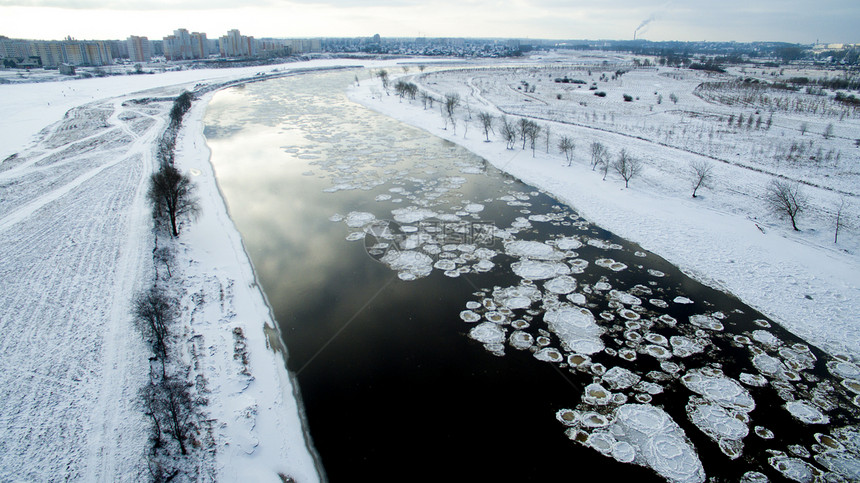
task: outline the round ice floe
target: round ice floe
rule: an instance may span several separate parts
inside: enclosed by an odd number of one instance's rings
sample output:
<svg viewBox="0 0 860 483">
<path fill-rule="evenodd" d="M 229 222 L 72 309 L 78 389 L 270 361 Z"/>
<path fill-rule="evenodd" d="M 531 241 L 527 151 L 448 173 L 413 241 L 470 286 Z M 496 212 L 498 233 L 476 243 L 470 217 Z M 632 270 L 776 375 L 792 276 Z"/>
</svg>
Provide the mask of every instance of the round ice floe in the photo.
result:
<svg viewBox="0 0 860 483">
<path fill-rule="evenodd" d="M 701 368 L 690 371 L 681 378 L 681 382 L 690 390 L 701 395 L 707 399 L 724 407 L 748 412 L 755 408 L 755 403 L 748 391 L 738 382 L 721 374 L 711 374 Z"/>
<path fill-rule="evenodd" d="M 591 360 L 589 356 L 580 354 L 570 354 L 567 358 L 567 363 L 572 367 L 578 367 L 582 366 L 584 367 L 589 365 Z"/>
<path fill-rule="evenodd" d="M 846 481 L 860 481 L 860 461 L 853 452 L 841 451 L 835 451 L 815 455 L 815 460 L 823 466 L 834 473 L 840 475 Z M 832 481 L 839 481 L 835 477 Z"/>
<path fill-rule="evenodd" d="M 489 321 L 498 324 L 503 324 L 507 321 L 507 317 L 499 311 L 490 311 L 486 313 L 485 312 L 484 317 Z"/>
<path fill-rule="evenodd" d="M 780 340 L 770 332 L 766 330 L 761 329 L 752 331 L 752 338 L 756 341 L 763 344 L 769 348 L 774 348 L 780 345 Z"/>
<path fill-rule="evenodd" d="M 615 290 L 611 290 L 609 293 L 610 300 L 614 300 L 626 305 L 636 306 L 641 305 L 642 301 L 639 297 L 623 291 Z"/>
<path fill-rule="evenodd" d="M 607 426 L 609 424 L 609 420 L 603 415 L 599 413 L 590 411 L 582 414 L 581 419 L 583 426 L 590 428 L 599 428 Z"/>
<path fill-rule="evenodd" d="M 634 350 L 625 348 L 626 349 L 620 349 L 618 352 L 618 356 L 623 359 L 628 361 L 632 361 L 637 359 L 637 356 L 635 351 Z"/>
<path fill-rule="evenodd" d="M 798 400 L 787 402 L 784 406 L 795 418 L 807 424 L 827 424 L 830 420 L 828 416 L 824 414 L 815 406 L 805 401 Z"/>
<path fill-rule="evenodd" d="M 515 274 L 527 280 L 541 280 L 556 277 L 562 275 L 568 275 L 570 271 L 566 264 L 559 262 L 551 262 L 532 260 L 523 260 L 512 263 L 511 267 Z"/>
<path fill-rule="evenodd" d="M 505 250 L 508 255 L 515 257 L 542 260 L 560 260 L 565 256 L 553 247 L 544 243 L 536 241 L 517 240 L 505 243 Z"/>
<path fill-rule="evenodd" d="M 610 433 L 603 431 L 595 431 L 589 435 L 586 445 L 605 455 L 609 455 L 616 442 L 615 438 Z"/>
<path fill-rule="evenodd" d="M 668 326 L 673 327 L 677 324 L 677 320 L 673 317 L 667 314 L 662 314 L 664 315 L 659 316 L 657 320 Z"/>
<path fill-rule="evenodd" d="M 567 275 L 563 275 L 549 280 L 544 285 L 544 289 L 552 293 L 559 294 L 567 294 L 572 292 L 576 289 L 577 283 L 573 277 Z"/>
<path fill-rule="evenodd" d="M 491 322 L 483 322 L 470 329 L 469 336 L 473 339 L 486 344 L 501 343 L 505 341 L 505 330 L 496 324 Z"/>
<path fill-rule="evenodd" d="M 753 365 L 758 371 L 766 376 L 781 379 L 785 379 L 787 369 L 780 360 L 765 353 L 759 353 L 753 357 L 752 361 Z"/>
<path fill-rule="evenodd" d="M 661 409 L 650 405 L 626 404 L 617 409 L 610 429 L 616 440 L 626 442 L 632 446 L 637 456 L 642 456 L 641 464 L 650 467 L 667 480 L 688 483 L 702 483 L 705 479 L 704 470 L 692 446 L 681 428 Z"/>
<path fill-rule="evenodd" d="M 741 373 L 739 376 L 739 380 L 743 383 L 750 386 L 761 387 L 765 386 L 767 383 L 767 379 L 762 376 L 758 374 Z"/>
<path fill-rule="evenodd" d="M 665 360 L 671 358 L 674 354 L 663 346 L 648 344 L 641 347 L 640 351 L 644 354 L 649 355 L 659 360 Z"/>
<path fill-rule="evenodd" d="M 432 272 L 433 260 L 427 255 L 423 253 L 415 251 L 398 251 L 390 250 L 380 260 L 394 270 L 399 272 L 398 275 L 402 279 L 413 279 L 423 277 L 428 275 Z M 404 278 L 406 276 L 411 278 Z"/>
<path fill-rule="evenodd" d="M 578 411 L 569 409 L 562 409 L 556 412 L 556 419 L 560 422 L 566 426 L 574 427 L 579 425 L 580 421 L 580 414 Z"/>
<path fill-rule="evenodd" d="M 444 271 L 456 269 L 456 265 L 453 261 L 446 259 L 442 259 L 434 263 L 434 268 Z"/>
<path fill-rule="evenodd" d="M 611 392 L 598 383 L 592 383 L 585 387 L 585 391 L 582 398 L 582 401 L 587 404 L 594 405 L 607 405 L 611 400 L 612 396 Z"/>
<path fill-rule="evenodd" d="M 617 312 L 622 318 L 630 321 L 634 321 L 639 320 L 641 316 L 635 311 L 625 308 L 623 308 Z"/>
<path fill-rule="evenodd" d="M 680 304 L 693 304 L 694 302 L 690 299 L 686 297 L 680 296 L 678 296 L 673 299 L 673 303 Z"/>
<path fill-rule="evenodd" d="M 534 357 L 539 360 L 546 362 L 560 362 L 563 360 L 563 356 L 556 348 L 546 347 L 535 352 Z"/>
<path fill-rule="evenodd" d="M 347 214 L 345 221 L 346 221 L 347 226 L 354 228 L 363 227 L 375 221 L 376 217 L 372 213 L 364 212 L 356 212 L 354 211 Z"/>
<path fill-rule="evenodd" d="M 475 203 L 468 203 L 464 208 L 465 211 L 471 213 L 477 213 L 483 211 L 485 207 L 484 206 L 483 204 Z"/>
<path fill-rule="evenodd" d="M 635 448 L 630 444 L 625 441 L 621 441 L 615 443 L 612 447 L 611 456 L 618 461 L 624 463 L 629 463 L 633 462 L 636 456 Z"/>
<path fill-rule="evenodd" d="M 668 339 L 664 336 L 660 334 L 652 332 L 649 332 L 643 337 L 648 341 L 654 344 L 665 346 L 669 345 Z"/>
<path fill-rule="evenodd" d="M 603 331 L 595 322 L 593 314 L 585 308 L 569 306 L 561 306 L 550 310 L 544 314 L 544 320 L 550 329 L 561 341 L 563 347 L 567 350 L 584 354 L 593 354 L 602 350 L 604 345 L 600 337 Z"/>
<path fill-rule="evenodd" d="M 615 271 L 622 271 L 626 269 L 628 265 L 616 261 L 610 258 L 603 258 L 595 260 L 595 265 Z"/>
<path fill-rule="evenodd" d="M 733 411 L 728 410 L 719 405 L 711 403 L 707 403 L 703 404 L 698 398 L 691 398 L 686 409 L 691 422 L 695 425 L 704 433 L 716 442 L 722 439 L 737 440 L 742 439 L 748 435 L 749 430 L 745 422 L 737 417 L 737 414 Z"/>
<path fill-rule="evenodd" d="M 630 387 L 637 383 L 641 378 L 640 376 L 627 369 L 618 366 L 614 366 L 607 371 L 602 377 L 602 382 L 607 385 L 610 389 L 614 390 L 625 389 Z"/>
<path fill-rule="evenodd" d="M 814 436 L 817 442 L 823 446 L 826 450 L 831 451 L 841 451 L 845 449 L 843 444 L 833 437 L 829 435 L 821 433 L 816 433 Z"/>
<path fill-rule="evenodd" d="M 669 305 L 669 304 L 663 300 L 659 299 L 657 299 L 651 298 L 653 299 L 649 299 L 649 303 L 655 306 L 656 307 L 666 309 Z"/>
<path fill-rule="evenodd" d="M 670 339 L 670 343 L 672 347 L 673 354 L 678 357 L 687 357 L 693 354 L 701 352 L 704 350 L 704 345 L 699 339 L 692 339 L 685 336 L 672 336 Z"/>
<path fill-rule="evenodd" d="M 527 332 L 516 330 L 511 335 L 509 339 L 510 345 L 519 350 L 524 350 L 529 348 L 533 345 L 534 339 L 532 335 Z"/>
<path fill-rule="evenodd" d="M 358 231 L 356 232 L 350 232 L 346 237 L 346 241 L 357 241 L 365 239 L 367 233 L 363 231 Z M 385 244 L 385 246 L 379 247 L 380 250 L 384 250 L 388 244 Z"/>
<path fill-rule="evenodd" d="M 724 328 L 723 324 L 715 318 L 710 316 L 701 314 L 697 314 L 689 317 L 689 320 L 692 325 L 702 328 L 715 331 L 722 331 Z"/>
<path fill-rule="evenodd" d="M 846 361 L 829 361 L 827 365 L 828 370 L 834 375 L 841 378 L 850 379 L 860 379 L 860 368 L 854 364 Z"/>
<path fill-rule="evenodd" d="M 540 300 L 541 296 L 540 290 L 533 286 L 520 285 L 503 288 L 496 288 L 493 292 L 493 298 L 498 305 L 514 310 L 530 307 L 533 302 Z"/>
<path fill-rule="evenodd" d="M 762 426 L 755 426 L 754 431 L 756 435 L 763 439 L 773 439 L 775 435 L 772 431 Z"/>
<path fill-rule="evenodd" d="M 477 322 L 481 320 L 481 316 L 475 312 L 471 310 L 465 310 L 460 312 L 460 318 L 464 321 L 468 323 L 473 323 Z"/>
<path fill-rule="evenodd" d="M 796 370 L 813 369 L 817 359 L 811 351 L 804 351 L 793 348 L 785 347 L 781 347 L 779 350 L 779 354 L 784 360 L 786 364 Z"/>
<path fill-rule="evenodd" d="M 653 269 L 648 269 L 647 272 L 652 276 L 660 278 L 665 276 L 665 273 L 661 271 Z"/>
<path fill-rule="evenodd" d="M 802 459 L 782 455 L 772 457 L 768 459 L 769 464 L 780 472 L 787 478 L 794 481 L 803 482 L 812 482 L 815 474 L 814 468 Z"/>
<path fill-rule="evenodd" d="M 582 243 L 578 239 L 571 237 L 564 237 L 556 240 L 556 247 L 561 250 L 576 250 L 582 247 Z"/>
<path fill-rule="evenodd" d="M 333 222 L 340 222 L 344 220 L 344 216 L 340 214 L 337 213 L 329 217 L 329 220 Z"/>
</svg>

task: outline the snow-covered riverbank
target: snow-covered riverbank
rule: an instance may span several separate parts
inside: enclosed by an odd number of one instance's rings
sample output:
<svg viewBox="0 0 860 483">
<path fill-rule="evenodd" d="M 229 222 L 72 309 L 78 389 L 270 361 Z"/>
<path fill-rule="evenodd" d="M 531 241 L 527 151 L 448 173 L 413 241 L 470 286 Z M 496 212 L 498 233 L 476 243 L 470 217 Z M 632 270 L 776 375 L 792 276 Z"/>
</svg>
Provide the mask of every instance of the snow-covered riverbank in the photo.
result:
<svg viewBox="0 0 860 483">
<path fill-rule="evenodd" d="M 721 201 L 719 196 L 690 199 L 683 172 L 668 176 L 663 172 L 648 169 L 627 188 L 612 172 L 605 182 L 589 167 L 587 149 L 590 140 L 599 140 L 615 151 L 625 146 L 632 155 L 656 159 L 669 159 L 683 167 L 693 155 L 658 145 L 579 127 L 551 123 L 554 136 L 571 135 L 579 146 L 574 163 L 570 168 L 552 144 L 552 154 L 547 154 L 540 143 L 533 158 L 532 150 L 506 150 L 504 142 L 491 134 L 491 142 L 486 142 L 477 119 L 477 106 L 498 116 L 499 112 L 478 96 L 462 100 L 471 104 L 475 119 L 465 131 L 466 119 L 459 119 L 455 131 L 440 118 L 439 107 L 424 110 L 420 101 L 402 100 L 394 95 L 385 95 L 378 82 L 364 82 L 350 90 L 350 98 L 370 108 L 463 146 L 505 171 L 552 194 L 591 221 L 666 259 L 700 281 L 735 295 L 801 337 L 833 354 L 843 354 L 860 361 L 860 263 L 857 256 L 827 244 L 827 236 L 803 237 L 792 233 L 790 226 L 749 206 L 750 199 L 730 193 L 720 193 L 730 198 Z M 732 166 L 717 166 L 718 174 L 726 180 L 760 183 L 755 172 Z M 732 207 L 745 204 L 753 214 L 737 213 Z M 465 109 L 460 107 L 460 117 L 467 117 Z"/>
<path fill-rule="evenodd" d="M 150 427 L 136 396 L 148 378 L 148 351 L 132 323 L 131 300 L 135 293 L 150 284 L 153 276 L 151 218 L 146 197 L 149 176 L 155 166 L 156 143 L 166 123 L 173 97 L 200 84 L 215 84 L 257 77 L 257 73 L 360 64 L 356 61 L 323 60 L 272 66 L 216 70 L 193 70 L 155 75 L 113 77 L 67 82 L 0 86 L 0 225 L 1 329 L 4 333 L 0 401 L 0 479 L 51 480 L 62 476 L 89 481 L 137 481 L 148 476 L 145 456 Z M 199 437 L 215 445 L 207 460 L 198 464 L 198 474 L 220 481 L 283 481 L 279 475 L 307 483 L 321 479 L 303 432 L 295 388 L 285 368 L 276 326 L 216 185 L 202 131 L 208 93 L 186 116 L 177 144 L 176 163 L 180 169 L 191 172 L 198 184 L 202 215 L 196 223 L 185 226 L 175 254 L 174 275 L 181 277 L 181 342 L 193 374 L 201 374 L 210 433 Z M 233 331 L 240 327 L 244 341 Z"/>
</svg>

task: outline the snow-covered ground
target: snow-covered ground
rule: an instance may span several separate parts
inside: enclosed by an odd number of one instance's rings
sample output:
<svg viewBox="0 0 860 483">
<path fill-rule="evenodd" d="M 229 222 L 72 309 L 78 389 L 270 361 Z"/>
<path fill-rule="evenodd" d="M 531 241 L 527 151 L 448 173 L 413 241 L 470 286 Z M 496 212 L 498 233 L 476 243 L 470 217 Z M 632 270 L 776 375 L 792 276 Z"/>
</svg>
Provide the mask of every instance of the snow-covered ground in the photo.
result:
<svg viewBox="0 0 860 483">
<path fill-rule="evenodd" d="M 775 111 L 772 128 L 728 125 L 728 116 L 763 115 L 766 121 L 768 111 L 750 104 L 726 106 L 695 94 L 698 84 L 719 79 L 688 70 L 662 69 L 635 70 L 613 80 L 615 69 L 631 67 L 629 60 L 612 55 L 608 67 L 601 67 L 601 58 L 583 58 L 581 65 L 557 65 L 559 59 L 542 59 L 516 67 L 464 69 L 403 76 L 438 99 L 453 91 L 461 96 L 456 130 L 442 120 L 438 101 L 432 109 L 423 107 L 421 100 L 401 100 L 393 92 L 386 96 L 378 83 L 363 82 L 349 92 L 353 100 L 470 149 L 499 168 L 556 196 L 589 220 L 667 259 L 700 281 L 733 294 L 808 341 L 833 354 L 842 354 L 860 361 L 860 264 L 858 258 L 858 184 L 860 151 L 853 143 L 860 124 L 856 114 L 798 110 Z M 498 116 L 507 112 L 511 121 L 528 115 L 552 134 L 548 154 L 542 133 L 535 150 L 506 150 L 504 141 L 492 132 L 487 143 L 478 121 L 478 110 L 496 115 L 495 133 L 499 133 Z M 770 212 L 763 199 L 767 184 L 776 176 L 806 182 L 801 186 L 809 198 L 809 209 L 800 220 L 801 232 L 793 232 L 789 223 Z M 644 171 L 625 190 L 623 181 L 611 170 L 606 180 L 590 167 L 590 143 L 602 142 L 615 157 L 622 148 L 645 163 Z M 691 198 L 687 173 L 692 160 L 712 162 L 716 182 L 713 189 L 700 191 L 698 199 Z M 780 147 L 795 141 L 813 146 L 812 153 L 833 151 L 828 164 L 805 158 L 779 162 Z M 849 226 L 840 232 L 839 244 L 833 244 L 834 207 L 842 197 L 846 200 L 844 218 Z M 572 137 L 577 146 L 572 167 L 557 150 L 557 139 L 564 134 Z M 567 75 L 583 77 L 584 85 L 554 83 L 553 79 Z M 594 81 L 608 96 L 599 98 L 588 87 Z M 821 133 L 832 122 L 835 135 L 825 140 Z M 638 97 L 625 103 L 622 93 Z M 670 93 L 678 97 L 677 105 L 670 100 Z M 798 132 L 805 122 L 809 133 Z"/>
<path fill-rule="evenodd" d="M 149 351 L 133 324 L 130 308 L 135 293 L 149 286 L 154 278 L 152 223 L 146 197 L 149 176 L 155 168 L 155 143 L 165 127 L 173 97 L 200 84 L 216 84 L 276 71 L 357 64 L 349 61 L 318 61 L 275 66 L 217 70 L 195 70 L 155 75 L 114 77 L 62 82 L 0 85 L 0 279 L 0 328 L 3 332 L 0 387 L 0 480 L 48 481 L 56 478 L 137 481 L 145 477 L 149 424 L 138 402 L 137 392 L 147 381 Z M 176 164 L 197 178 L 203 213 L 197 223 L 186 226 L 177 246 L 173 278 L 182 278 L 180 302 L 183 311 L 177 332 L 185 359 L 209 402 L 203 409 L 209 425 L 198 438 L 214 442 L 214 452 L 197 466 L 198 474 L 224 481 L 280 481 L 279 473 L 302 482 L 320 479 L 301 424 L 295 391 L 280 350 L 276 326 L 215 182 L 201 130 L 207 96 L 188 113 L 178 140 Z M 248 356 L 247 368 L 242 363 L 234 330 L 241 327 Z"/>
</svg>

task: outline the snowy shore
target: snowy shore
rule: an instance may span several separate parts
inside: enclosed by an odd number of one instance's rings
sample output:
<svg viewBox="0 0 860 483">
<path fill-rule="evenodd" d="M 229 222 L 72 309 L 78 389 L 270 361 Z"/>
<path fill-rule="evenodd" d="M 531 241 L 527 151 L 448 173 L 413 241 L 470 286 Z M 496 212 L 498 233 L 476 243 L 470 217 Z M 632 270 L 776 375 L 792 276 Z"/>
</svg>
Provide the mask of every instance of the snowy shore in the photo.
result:
<svg viewBox="0 0 860 483">
<path fill-rule="evenodd" d="M 446 129 L 438 108 L 424 110 L 420 101 L 401 100 L 395 95 L 385 95 L 378 82 L 363 82 L 350 89 L 349 98 L 370 108 L 467 148 L 500 169 L 551 194 L 572 207 L 590 221 L 664 258 L 701 282 L 732 294 L 773 319 L 797 335 L 829 352 L 860 360 L 860 263 L 856 255 L 827 246 L 826 235 L 813 239 L 792 233 L 790 227 L 764 212 L 756 220 L 731 208 L 751 201 L 739 196 L 729 199 L 712 196 L 689 198 L 685 177 L 647 170 L 626 189 L 623 182 L 612 174 L 605 181 L 588 166 L 587 140 L 599 139 L 614 150 L 625 146 L 632 154 L 653 159 L 669 158 L 684 166 L 692 155 L 661 146 L 572 126 L 552 123 L 554 135 L 571 134 L 579 146 L 573 166 L 568 167 L 563 156 L 554 152 L 547 155 L 540 146 L 533 157 L 531 150 L 507 150 L 503 141 L 491 134 L 491 142 L 486 142 L 476 119 L 465 132 L 461 118 L 455 130 Z M 727 180 L 747 179 L 756 175 L 734 166 L 717 166 L 719 176 Z M 478 95 L 463 101 L 489 111 L 497 117 L 501 113 Z"/>
</svg>

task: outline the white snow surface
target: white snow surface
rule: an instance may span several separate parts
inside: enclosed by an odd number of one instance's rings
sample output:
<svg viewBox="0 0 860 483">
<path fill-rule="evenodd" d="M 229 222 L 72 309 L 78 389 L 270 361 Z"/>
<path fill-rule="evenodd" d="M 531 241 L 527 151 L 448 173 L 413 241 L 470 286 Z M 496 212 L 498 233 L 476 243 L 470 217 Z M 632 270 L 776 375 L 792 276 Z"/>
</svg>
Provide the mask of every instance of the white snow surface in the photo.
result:
<svg viewBox="0 0 860 483">
<path fill-rule="evenodd" d="M 554 147 L 548 155 L 539 139 L 537 150 L 506 149 L 504 141 L 491 134 L 487 143 L 475 113 L 486 110 L 498 119 L 502 109 L 529 113 L 540 107 L 535 97 L 517 91 L 514 85 L 494 86 L 493 77 L 479 69 L 463 71 L 450 80 L 436 73 L 432 83 L 421 84 L 421 76 L 412 74 L 405 77 L 438 98 L 450 91 L 458 92 L 462 98 L 457 129 L 446 129 L 438 109 L 423 109 L 420 101 L 401 101 L 396 95 L 380 95 L 379 83 L 365 82 L 350 89 L 350 98 L 370 108 L 465 147 L 501 169 L 571 205 L 584 218 L 668 260 L 694 278 L 710 286 L 731 293 L 801 337 L 832 354 L 843 354 L 860 361 L 860 264 L 855 233 L 845 234 L 835 246 L 829 218 L 806 221 L 815 228 L 793 233 L 790 224 L 768 212 L 761 195 L 770 177 L 736 163 L 723 163 L 656 142 L 608 130 L 586 127 L 576 117 L 574 125 L 538 119 L 540 126 L 550 125 L 555 139 L 564 134 L 574 137 L 577 146 L 572 167 Z M 616 154 L 621 148 L 646 161 L 646 170 L 625 189 L 624 183 L 611 171 L 606 181 L 589 167 L 589 143 L 598 140 Z M 688 190 L 688 179 L 681 174 L 693 159 L 712 161 L 720 181 L 719 187 L 693 200 Z M 829 205 L 834 195 L 824 190 L 807 188 L 814 205 Z M 689 92 L 677 92 L 687 111 L 694 102 L 704 103 L 691 94 L 698 81 L 692 81 Z M 474 118 L 468 129 L 464 129 L 467 103 Z M 653 86 L 642 80 L 643 96 L 653 94 Z M 489 91 L 505 105 L 495 104 L 481 93 Z M 521 78 L 529 78 L 528 60 Z M 688 78 L 699 74 L 683 71 L 680 75 Z M 850 195 L 848 201 L 856 206 L 858 197 Z M 624 90 L 629 84 L 630 73 L 624 76 Z M 517 76 L 515 69 L 507 68 L 504 72 Z M 591 112 L 591 107 L 578 111 L 578 115 Z M 593 103 L 593 96 L 582 96 Z M 518 115 L 507 116 L 515 122 Z"/>
<path fill-rule="evenodd" d="M 194 70 L 152 75 L 124 76 L 62 82 L 0 85 L 0 274 L 0 320 L 2 360 L 0 375 L 0 480 L 140 481 L 148 476 L 145 460 L 150 425 L 137 401 L 138 390 L 149 380 L 149 351 L 133 323 L 130 311 L 133 294 L 147 287 L 156 275 L 152 260 L 153 238 L 146 192 L 149 176 L 155 168 L 155 143 L 166 125 L 172 97 L 199 84 L 254 78 L 258 73 L 358 63 L 325 60 L 272 66 L 231 69 Z M 199 477 L 224 481 L 280 481 L 279 473 L 304 483 L 321 479 L 304 434 L 292 379 L 286 370 L 278 333 L 263 330 L 276 325 L 217 187 L 202 133 L 207 94 L 185 117 L 177 143 L 176 166 L 195 177 L 202 208 L 199 220 L 185 226 L 176 247 L 175 276 L 181 278 L 179 327 L 181 355 L 206 382 L 208 404 L 202 409 L 212 424 L 210 435 L 215 446 L 196 464 Z M 248 355 L 248 376 L 234 357 L 235 328 L 243 329 Z M 162 98 L 166 101 L 146 104 L 124 103 L 139 98 Z"/>
</svg>

